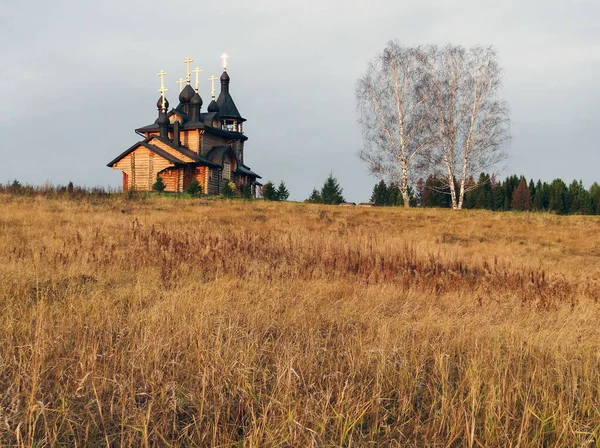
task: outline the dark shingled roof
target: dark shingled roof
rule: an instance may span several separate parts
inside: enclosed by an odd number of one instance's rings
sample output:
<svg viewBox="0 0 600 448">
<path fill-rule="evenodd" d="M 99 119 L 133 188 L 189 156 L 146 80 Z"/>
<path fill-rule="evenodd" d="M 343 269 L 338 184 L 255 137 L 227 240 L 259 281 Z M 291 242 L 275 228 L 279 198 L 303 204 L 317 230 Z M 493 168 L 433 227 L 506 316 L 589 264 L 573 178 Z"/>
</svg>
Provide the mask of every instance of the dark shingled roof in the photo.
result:
<svg viewBox="0 0 600 448">
<path fill-rule="evenodd" d="M 184 164 L 184 162 L 178 159 L 167 152 L 153 145 L 147 143 L 149 139 L 142 140 L 144 141 L 137 142 L 106 165 L 109 167 L 111 167 L 124 157 L 139 147 L 139 146 L 143 146 L 153 152 L 171 162 L 175 164 Z"/>
<path fill-rule="evenodd" d="M 243 118 L 242 118 L 229 92 L 222 91 L 219 96 L 216 102 L 219 107 L 218 113 L 220 117 L 225 118 L 232 118 L 236 119 L 240 122 L 247 121 Z"/>
<path fill-rule="evenodd" d="M 237 172 L 240 174 L 247 175 L 245 176 L 257 178 L 262 178 L 261 176 L 255 173 L 248 167 L 246 165 L 240 164 L 238 167 Z"/>
<path fill-rule="evenodd" d="M 169 146 L 175 150 L 186 156 L 190 158 L 196 162 L 212 166 L 217 166 L 217 165 L 205 158 L 192 151 L 187 148 L 180 146 L 176 146 L 169 140 L 159 136 L 154 135 L 149 137 L 150 138 L 146 140 L 150 140 L 154 138 Z"/>
<path fill-rule="evenodd" d="M 236 158 L 237 162 L 237 168 L 236 173 L 255 178 L 262 178 L 261 176 L 251 171 L 249 167 L 240 162 L 239 161 L 235 152 L 231 146 L 215 146 L 207 153 L 207 157 L 211 159 L 213 162 L 221 164 L 223 159 L 223 155 L 229 150 Z"/>
<path fill-rule="evenodd" d="M 231 151 L 237 159 L 237 157 L 231 146 L 215 146 L 208 151 L 207 156 L 212 162 L 217 163 L 222 167 L 222 163 L 224 152 Z"/>
<path fill-rule="evenodd" d="M 143 146 L 160 156 L 175 164 L 184 164 L 186 163 L 158 147 L 150 143 L 154 138 L 193 160 L 197 163 L 214 167 L 220 167 L 221 165 L 213 162 L 184 147 L 176 146 L 170 141 L 159 136 L 153 135 L 141 141 L 136 143 L 108 164 L 106 166 L 111 167 L 116 163 L 131 152 L 140 146 Z"/>
<path fill-rule="evenodd" d="M 158 155 L 175 164 L 183 164 L 184 162 L 169 153 L 158 147 L 144 142 L 140 142 L 140 144 Z"/>
</svg>

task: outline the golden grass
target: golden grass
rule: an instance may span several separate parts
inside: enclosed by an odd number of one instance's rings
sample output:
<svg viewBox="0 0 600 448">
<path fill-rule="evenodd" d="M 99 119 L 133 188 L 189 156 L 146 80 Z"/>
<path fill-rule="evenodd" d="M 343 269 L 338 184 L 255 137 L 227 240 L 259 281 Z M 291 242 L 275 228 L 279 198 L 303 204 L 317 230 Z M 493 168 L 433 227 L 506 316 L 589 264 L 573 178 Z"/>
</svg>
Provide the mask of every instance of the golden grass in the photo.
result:
<svg viewBox="0 0 600 448">
<path fill-rule="evenodd" d="M 86 202 L 2 197 L 0 220 L 0 443 L 21 446 L 501 446 L 587 446 L 600 444 L 600 224 L 598 217 L 563 217 L 541 214 L 502 214 L 468 211 L 343 208 L 318 205 L 168 200 L 128 201 L 120 198 Z"/>
</svg>

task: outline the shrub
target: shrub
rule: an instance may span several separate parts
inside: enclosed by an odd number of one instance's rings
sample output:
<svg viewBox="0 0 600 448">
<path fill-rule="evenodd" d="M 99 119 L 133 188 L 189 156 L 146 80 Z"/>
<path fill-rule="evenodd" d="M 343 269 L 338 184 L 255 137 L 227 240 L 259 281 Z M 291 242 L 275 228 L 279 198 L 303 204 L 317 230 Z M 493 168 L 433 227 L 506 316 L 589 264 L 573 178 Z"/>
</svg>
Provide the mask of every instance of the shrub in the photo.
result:
<svg viewBox="0 0 600 448">
<path fill-rule="evenodd" d="M 313 188 L 313 190 L 311 194 L 307 200 L 304 202 L 319 204 L 323 203 L 323 201 L 320 192 L 315 188 Z"/>
<path fill-rule="evenodd" d="M 234 196 L 236 191 L 236 186 L 234 182 L 230 181 L 224 185 L 222 193 L 223 196 L 228 198 Z"/>
<path fill-rule="evenodd" d="M 202 188 L 198 181 L 195 178 L 190 184 L 186 190 L 186 192 L 190 195 L 195 197 L 200 195 L 202 192 Z"/>
<path fill-rule="evenodd" d="M 161 177 L 157 175 L 157 177 L 156 182 L 152 185 L 152 189 L 153 191 L 162 192 L 165 190 L 166 186 L 164 182 Z"/>
</svg>

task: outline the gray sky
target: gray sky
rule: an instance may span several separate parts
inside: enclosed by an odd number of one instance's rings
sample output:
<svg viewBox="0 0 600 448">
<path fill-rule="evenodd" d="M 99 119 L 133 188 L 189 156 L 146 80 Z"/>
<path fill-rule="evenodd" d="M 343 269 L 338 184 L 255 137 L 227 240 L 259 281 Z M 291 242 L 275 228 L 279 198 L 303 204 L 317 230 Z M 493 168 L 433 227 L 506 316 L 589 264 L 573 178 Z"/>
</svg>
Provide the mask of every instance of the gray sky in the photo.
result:
<svg viewBox="0 0 600 448">
<path fill-rule="evenodd" d="M 600 119 L 600 4 L 597 0 L 505 0 L 501 3 L 482 0 L 439 1 L 433 0 L 376 0 L 365 2 L 296 0 L 196 1 L 41 1 L 0 3 L 0 85 L 5 90 L 0 103 L 1 160 L 0 183 L 14 179 L 38 185 L 48 180 L 55 184 L 120 185 L 121 174 L 104 165 L 139 139 L 133 129 L 155 121 L 159 69 L 167 71 L 168 98 L 175 107 L 178 93 L 177 79 L 185 74 L 184 56 L 191 55 L 202 69 L 200 91 L 207 107 L 210 97 L 209 75 L 220 75 L 220 54 L 228 52 L 232 96 L 247 122 L 244 129 L 247 136 L 245 162 L 267 180 L 285 180 L 293 199 L 304 200 L 315 186 L 319 188 L 331 170 L 339 180 L 348 201 L 367 201 L 375 182 L 357 156 L 362 143 L 354 99 L 354 84 L 369 62 L 393 37 L 406 44 L 491 44 L 497 48 L 504 71 L 503 97 L 510 103 L 513 141 L 503 174 L 521 174 L 550 181 L 556 177 L 582 179 L 587 186 L 599 178 L 600 150 L 596 133 Z"/>
</svg>

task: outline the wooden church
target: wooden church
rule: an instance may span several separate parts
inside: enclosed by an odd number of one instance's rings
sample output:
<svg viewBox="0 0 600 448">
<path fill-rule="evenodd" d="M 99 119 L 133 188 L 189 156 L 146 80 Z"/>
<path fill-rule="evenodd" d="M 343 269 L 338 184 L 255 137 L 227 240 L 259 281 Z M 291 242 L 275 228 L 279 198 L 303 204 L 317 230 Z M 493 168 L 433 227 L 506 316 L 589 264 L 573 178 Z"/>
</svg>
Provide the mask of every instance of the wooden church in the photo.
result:
<svg viewBox="0 0 600 448">
<path fill-rule="evenodd" d="M 204 193 L 217 195 L 222 192 L 226 184 L 233 182 L 236 186 L 236 195 L 244 189 L 250 189 L 252 196 L 256 196 L 257 190 L 261 185 L 258 181 L 261 177 L 252 171 L 244 162 L 244 145 L 248 138 L 243 134 L 243 124 L 246 120 L 240 114 L 230 93 L 230 78 L 227 72 L 226 55 L 222 55 L 224 72 L 220 78 L 221 89 L 219 97 L 215 100 L 215 76 L 211 76 L 212 86 L 212 100 L 206 111 L 202 111 L 203 101 L 198 91 L 198 75 L 201 70 L 197 67 L 195 89 L 190 84 L 192 58 L 186 58 L 187 70 L 186 80 L 180 79 L 179 105 L 169 111 L 169 103 L 165 96 L 164 71 L 160 71 L 161 82 L 160 97 L 157 103 L 158 117 L 154 123 L 134 130 L 143 138 L 106 165 L 122 172 L 123 191 L 150 191 L 159 176 L 164 183 L 166 192 L 184 192 L 193 180 L 197 180 Z"/>
</svg>

